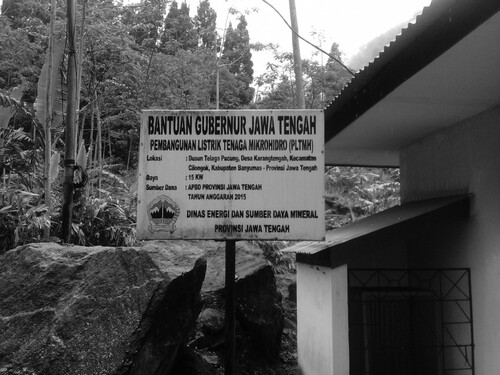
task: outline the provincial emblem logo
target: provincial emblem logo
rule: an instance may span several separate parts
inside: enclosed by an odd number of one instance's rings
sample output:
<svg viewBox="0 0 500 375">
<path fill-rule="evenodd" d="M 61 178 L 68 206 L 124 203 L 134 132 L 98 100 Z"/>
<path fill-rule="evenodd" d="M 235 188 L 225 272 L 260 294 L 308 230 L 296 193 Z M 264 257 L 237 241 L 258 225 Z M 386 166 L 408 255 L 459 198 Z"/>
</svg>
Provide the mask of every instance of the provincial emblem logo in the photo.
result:
<svg viewBox="0 0 500 375">
<path fill-rule="evenodd" d="M 149 230 L 151 233 L 160 231 L 173 233 L 176 229 L 175 224 L 178 218 L 180 211 L 179 206 L 170 198 L 164 195 L 161 195 L 148 204 L 148 214 L 150 221 Z"/>
</svg>

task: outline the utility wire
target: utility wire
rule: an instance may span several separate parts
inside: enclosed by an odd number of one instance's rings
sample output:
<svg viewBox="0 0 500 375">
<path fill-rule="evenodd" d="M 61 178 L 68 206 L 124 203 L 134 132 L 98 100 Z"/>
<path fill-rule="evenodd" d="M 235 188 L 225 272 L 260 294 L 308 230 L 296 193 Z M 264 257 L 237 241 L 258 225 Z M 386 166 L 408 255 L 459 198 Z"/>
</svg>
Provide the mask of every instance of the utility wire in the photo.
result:
<svg viewBox="0 0 500 375">
<path fill-rule="evenodd" d="M 277 13 L 292 32 L 296 35 L 302 40 L 310 45 L 314 48 L 329 56 L 332 59 L 339 64 L 349 73 L 353 76 L 356 74 L 352 71 L 343 63 L 337 58 L 316 45 L 312 43 L 304 38 L 294 30 L 288 22 L 276 8 L 266 0 L 261 0 L 265 3 L 270 7 Z"/>
</svg>

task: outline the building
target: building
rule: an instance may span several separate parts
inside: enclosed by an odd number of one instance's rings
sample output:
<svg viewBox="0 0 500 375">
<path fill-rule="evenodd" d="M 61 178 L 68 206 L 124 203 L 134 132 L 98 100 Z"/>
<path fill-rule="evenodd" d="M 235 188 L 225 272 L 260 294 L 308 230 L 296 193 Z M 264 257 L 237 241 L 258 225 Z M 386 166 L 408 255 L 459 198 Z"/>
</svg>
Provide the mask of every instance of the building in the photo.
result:
<svg viewBox="0 0 500 375">
<path fill-rule="evenodd" d="M 325 161 L 329 165 L 400 167 L 401 181 L 401 205 L 327 233 L 326 242 L 301 242 L 289 250 L 297 253 L 298 357 L 301 373 L 305 375 L 447 374 L 490 375 L 500 372 L 500 212 L 500 0 L 435 0 L 371 63 L 357 74 L 325 111 Z"/>
</svg>

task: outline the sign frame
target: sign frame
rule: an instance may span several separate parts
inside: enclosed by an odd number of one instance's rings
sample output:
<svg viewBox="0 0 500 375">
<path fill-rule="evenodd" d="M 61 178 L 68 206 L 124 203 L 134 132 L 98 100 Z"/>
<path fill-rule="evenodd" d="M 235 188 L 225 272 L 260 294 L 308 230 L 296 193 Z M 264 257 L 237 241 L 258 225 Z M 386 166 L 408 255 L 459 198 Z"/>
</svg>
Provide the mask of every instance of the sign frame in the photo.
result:
<svg viewBox="0 0 500 375">
<path fill-rule="evenodd" d="M 174 110 L 148 109 L 142 111 L 141 116 L 138 185 L 137 234 L 138 239 L 231 240 L 325 240 L 324 201 L 324 111 L 319 110 Z"/>
</svg>

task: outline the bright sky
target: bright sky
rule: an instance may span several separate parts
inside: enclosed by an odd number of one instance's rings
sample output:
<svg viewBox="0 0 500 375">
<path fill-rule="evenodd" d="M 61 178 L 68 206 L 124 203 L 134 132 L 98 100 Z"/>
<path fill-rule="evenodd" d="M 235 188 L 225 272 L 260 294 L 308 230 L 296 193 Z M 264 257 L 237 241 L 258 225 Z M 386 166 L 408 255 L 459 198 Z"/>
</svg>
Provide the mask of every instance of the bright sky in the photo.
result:
<svg viewBox="0 0 500 375">
<path fill-rule="evenodd" d="M 394 26 L 410 20 L 425 7 L 429 5 L 432 0 L 295 0 L 296 4 L 299 29 L 299 33 L 305 38 L 316 44 L 320 44 L 319 39 L 310 34 L 314 32 L 324 35 L 324 39 L 321 43 L 324 50 L 329 51 L 331 45 L 334 41 L 339 44 L 344 60 L 348 61 L 360 48 L 371 40 Z M 223 29 L 228 9 L 233 7 L 241 11 L 257 9 L 246 16 L 251 42 L 278 43 L 283 51 L 292 51 L 291 32 L 276 12 L 261 0 L 210 0 L 211 6 L 218 12 L 218 26 Z M 268 0 L 286 19 L 290 20 L 289 0 Z M 254 52 L 255 76 L 261 74 L 265 66 L 265 57 L 258 56 Z M 311 58 L 314 49 L 301 40 L 300 45 L 302 58 Z M 199 0 L 186 0 L 190 6 L 190 15 L 195 16 Z"/>
</svg>

